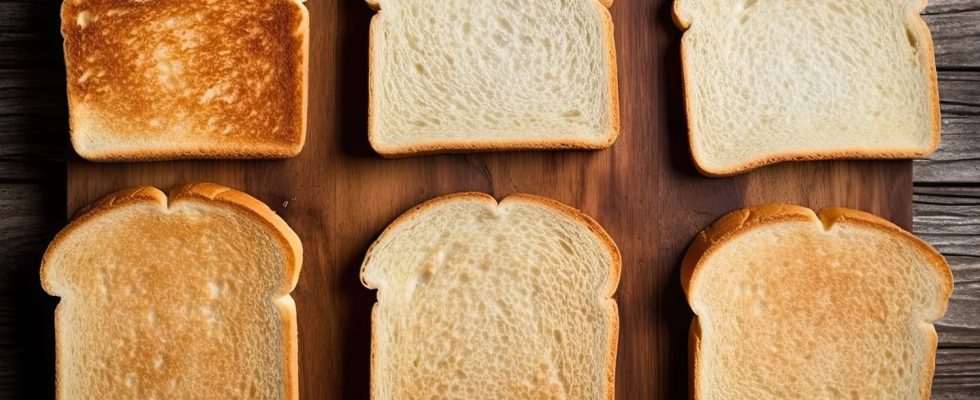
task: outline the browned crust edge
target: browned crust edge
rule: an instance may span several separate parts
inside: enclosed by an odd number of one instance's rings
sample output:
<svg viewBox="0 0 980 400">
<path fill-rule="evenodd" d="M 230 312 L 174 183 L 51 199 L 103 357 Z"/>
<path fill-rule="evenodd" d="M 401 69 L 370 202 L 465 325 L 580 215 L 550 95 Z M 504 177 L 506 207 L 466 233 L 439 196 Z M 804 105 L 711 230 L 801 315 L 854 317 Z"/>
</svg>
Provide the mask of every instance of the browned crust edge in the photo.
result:
<svg viewBox="0 0 980 400">
<path fill-rule="evenodd" d="M 286 385 L 285 390 L 286 398 L 298 400 L 298 334 L 295 305 L 289 294 L 296 286 L 302 264 L 302 244 L 295 232 L 264 203 L 242 192 L 219 185 L 207 183 L 198 183 L 181 186 L 171 191 L 170 202 L 189 201 L 220 204 L 235 210 L 243 217 L 258 221 L 273 232 L 286 255 L 286 276 L 277 298 L 272 299 L 279 310 L 284 323 L 285 371 Z M 40 271 L 41 288 L 53 296 L 60 296 L 54 289 L 47 272 L 49 257 L 60 249 L 60 244 L 81 226 L 115 209 L 142 204 L 153 204 L 165 209 L 169 207 L 167 196 L 157 188 L 145 186 L 117 191 L 81 209 L 70 223 L 54 237 L 43 256 Z M 55 384 L 60 387 L 61 356 L 62 350 L 56 339 Z M 57 340 L 60 330 L 55 317 L 55 336 Z"/>
<path fill-rule="evenodd" d="M 380 0 L 366 0 L 367 4 L 376 11 L 370 25 L 369 52 L 369 70 L 368 74 L 369 86 L 368 139 L 375 152 L 386 158 L 395 158 L 448 153 L 469 153 L 495 151 L 571 150 L 599 150 L 611 147 L 621 133 L 621 128 L 618 73 L 614 27 L 609 9 L 614 0 L 597 0 L 604 29 L 608 51 L 607 62 L 609 73 L 609 92 L 610 131 L 597 140 L 574 139 L 564 140 L 553 140 L 545 139 L 505 141 L 435 141 L 403 146 L 385 146 L 378 144 L 376 119 L 378 114 L 376 102 L 378 98 L 375 82 L 376 73 L 383 68 L 375 57 L 379 40 L 381 10 Z"/>
<path fill-rule="evenodd" d="M 940 308 L 935 315 L 930 316 L 935 320 L 942 317 L 953 289 L 953 276 L 948 264 L 943 256 L 937 251 L 920 239 L 883 218 L 861 211 L 844 208 L 825 208 L 816 213 L 811 209 L 795 205 L 779 204 L 770 204 L 746 208 L 734 211 L 720 218 L 696 236 L 684 257 L 681 268 L 681 284 L 690 305 L 692 292 L 691 286 L 697 279 L 702 261 L 736 237 L 756 228 L 792 221 L 816 222 L 827 228 L 839 224 L 852 224 L 882 231 L 905 240 L 909 245 L 917 249 L 931 261 L 938 279 L 942 281 Z M 695 314 L 689 338 L 690 357 L 689 373 L 692 399 L 700 398 L 697 384 L 700 382 L 700 350 L 701 328 Z M 933 348 L 924 368 L 925 375 L 920 386 L 922 399 L 928 399 L 934 370 L 935 358 L 935 350 L 938 339 L 933 328 L 931 337 Z"/>
<path fill-rule="evenodd" d="M 478 192 L 460 192 L 434 198 L 415 206 L 398 217 L 380 234 L 378 238 L 368 249 L 361 268 L 360 276 L 362 284 L 369 289 L 378 289 L 365 281 L 364 270 L 380 244 L 403 223 L 413 218 L 418 214 L 431 208 L 455 201 L 475 200 L 484 202 L 494 209 L 510 202 L 521 202 L 545 207 L 564 215 L 571 220 L 579 222 L 590 231 L 606 246 L 611 258 L 609 285 L 606 295 L 608 299 L 607 307 L 610 316 L 609 335 L 605 381 L 607 386 L 606 399 L 611 400 L 615 398 L 615 372 L 618 344 L 619 322 L 618 305 L 612 297 L 617 289 L 621 274 L 622 257 L 617 245 L 603 228 L 591 217 L 579 210 L 550 198 L 527 194 L 515 194 L 507 197 L 499 202 L 493 197 L 487 194 Z M 376 356 L 378 352 L 376 329 L 377 329 L 377 302 L 372 309 L 371 381 L 370 386 L 371 398 L 377 398 Z"/>
<path fill-rule="evenodd" d="M 926 157 L 935 152 L 939 145 L 941 136 L 941 118 L 938 87 L 938 82 L 933 41 L 928 27 L 920 14 L 926 7 L 928 0 L 919 0 L 915 7 L 909 7 L 907 14 L 908 22 L 918 30 L 924 51 L 918 51 L 921 63 L 930 82 L 929 94 L 932 112 L 931 143 L 927 148 L 917 149 L 838 150 L 828 151 L 775 152 L 768 155 L 745 160 L 739 164 L 722 168 L 713 168 L 706 165 L 699 154 L 694 139 L 698 131 L 698 123 L 692 112 L 694 100 L 690 95 L 694 90 L 688 67 L 688 56 L 684 39 L 693 21 L 683 14 L 680 3 L 693 0 L 676 0 L 672 9 L 672 18 L 678 28 L 683 31 L 680 49 L 683 87 L 685 95 L 685 111 L 688 122 L 688 140 L 690 152 L 696 169 L 707 177 L 724 177 L 740 174 L 762 167 L 783 162 L 800 161 L 859 159 L 905 159 Z"/>
<path fill-rule="evenodd" d="M 299 137 L 297 143 L 232 143 L 217 147 L 213 144 L 187 143 L 176 144 L 166 149 L 140 149 L 138 145 L 132 150 L 117 150 L 95 151 L 83 150 L 77 145 L 79 138 L 75 128 L 74 113 L 69 112 L 69 135 L 72 146 L 81 157 L 90 161 L 103 162 L 152 161 L 196 159 L 284 159 L 296 157 L 304 148 L 308 129 L 310 41 L 310 16 L 303 0 L 286 0 L 298 7 L 301 16 L 301 20 L 298 32 L 301 36 L 300 94 L 301 98 Z M 65 14 L 69 1 L 63 1 L 61 8 L 61 17 L 63 22 L 69 20 Z M 70 110 L 74 108 L 75 99 L 68 90 L 67 97 Z M 63 45 L 63 51 L 67 54 L 66 41 Z M 72 62 L 66 58 L 66 63 Z"/>
</svg>

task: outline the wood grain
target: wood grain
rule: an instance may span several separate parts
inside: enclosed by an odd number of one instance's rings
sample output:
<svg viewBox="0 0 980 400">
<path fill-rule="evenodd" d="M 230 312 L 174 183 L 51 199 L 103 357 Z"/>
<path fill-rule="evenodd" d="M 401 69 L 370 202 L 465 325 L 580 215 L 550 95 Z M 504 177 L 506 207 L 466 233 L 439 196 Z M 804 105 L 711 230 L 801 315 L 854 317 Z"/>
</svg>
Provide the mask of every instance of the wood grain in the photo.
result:
<svg viewBox="0 0 980 400">
<path fill-rule="evenodd" d="M 915 160 L 915 181 L 923 183 L 936 183 L 940 182 L 980 184 L 980 127 L 980 71 L 940 71 L 939 76 L 941 99 L 941 106 L 943 114 L 942 139 L 938 150 L 927 160 Z"/>
<path fill-rule="evenodd" d="M 943 14 L 953 13 L 965 11 L 980 10 L 980 4 L 975 0 L 930 0 L 926 8 L 923 13 L 924 15 Z"/>
<path fill-rule="evenodd" d="M 937 354 L 936 372 L 933 381 L 933 400 L 958 400 L 977 399 L 980 391 L 980 349 L 940 349 Z"/>
<path fill-rule="evenodd" d="M 933 14 L 925 15 L 924 18 L 931 30 L 934 43 L 937 66 L 947 69 L 952 68 L 962 69 L 967 68 L 980 68 L 980 58 L 976 57 L 980 49 L 980 26 L 977 22 L 980 18 L 980 9 L 975 8 L 951 9 L 940 14 Z"/>
<path fill-rule="evenodd" d="M 245 190 L 268 203 L 295 229 L 304 242 L 306 261 L 295 296 L 300 320 L 301 388 L 302 398 L 366 398 L 368 389 L 370 313 L 375 294 L 360 286 L 358 267 L 368 245 L 393 218 L 420 201 L 446 193 L 468 190 L 488 192 L 499 198 L 517 192 L 545 195 L 575 206 L 595 217 L 617 241 L 624 255 L 622 283 L 616 297 L 620 307 L 621 329 L 617 373 L 617 396 L 622 399 L 685 398 L 687 386 L 687 331 L 691 315 L 679 286 L 678 263 L 692 236 L 721 215 L 749 204 L 791 202 L 814 207 L 841 205 L 870 211 L 909 227 L 911 223 L 911 163 L 907 161 L 873 162 L 828 162 L 787 164 L 728 179 L 708 179 L 694 172 L 688 155 L 678 56 L 679 33 L 670 20 L 670 1 L 620 0 L 613 7 L 620 66 L 623 135 L 611 150 L 592 152 L 541 152 L 434 156 L 384 161 L 370 151 L 366 141 L 367 25 L 372 12 L 357 1 L 320 1 L 308 3 L 313 23 L 310 136 L 305 151 L 295 160 L 262 162 L 188 162 L 137 164 L 95 164 L 72 159 L 68 176 L 69 210 L 73 210 L 119 188 L 146 184 L 167 188 L 187 181 L 212 181 Z"/>
<path fill-rule="evenodd" d="M 53 312 L 56 301 L 44 293 L 39 286 L 38 268 L 41 256 L 48 242 L 63 224 L 63 218 L 52 218 L 52 210 L 60 209 L 65 197 L 64 188 L 58 185 L 46 185 L 38 183 L 0 183 L 0 273 L 0 398 L 51 398 L 53 394 L 52 378 L 54 371 Z M 54 183 L 65 180 L 63 172 L 60 177 L 53 178 Z"/>
<path fill-rule="evenodd" d="M 953 271 L 955 285 L 945 318 L 936 323 L 936 329 L 940 336 L 940 346 L 977 346 L 980 342 L 980 238 L 977 234 L 980 230 L 980 188 L 916 187 L 914 191 L 914 232 L 946 255 Z"/>
<path fill-rule="evenodd" d="M 210 178 L 251 190 L 304 229 L 308 255 L 316 254 L 316 264 L 308 262 L 303 273 L 300 304 L 305 362 L 318 370 L 303 376 L 304 391 L 336 385 L 339 380 L 349 379 L 331 392 L 360 399 L 366 390 L 366 341 L 369 325 L 362 319 L 375 298 L 356 283 L 353 271 L 365 249 L 338 249 L 336 242 L 360 248 L 399 212 L 419 200 L 460 188 L 493 191 L 497 195 L 535 189 L 586 209 L 615 234 L 620 243 L 646 248 L 641 254 L 631 254 L 624 279 L 631 284 L 620 289 L 620 302 L 628 298 L 631 329 L 641 328 L 631 347 L 642 346 L 627 366 L 620 365 L 619 384 L 642 381 L 637 394 L 620 392 L 620 398 L 683 398 L 686 371 L 682 368 L 686 352 L 680 346 L 688 317 L 672 260 L 692 232 L 738 202 L 791 201 L 800 197 L 817 206 L 837 202 L 881 210 L 888 197 L 897 195 L 898 202 L 911 197 L 906 182 L 870 191 L 876 200 L 861 200 L 863 180 L 850 177 L 851 162 L 814 163 L 812 170 L 801 164 L 772 167 L 769 172 L 704 184 L 691 170 L 681 126 L 686 123 L 677 104 L 676 30 L 667 21 L 667 1 L 655 1 L 641 8 L 631 5 L 639 0 L 616 0 L 617 20 L 632 18 L 629 28 L 617 25 L 620 56 L 632 52 L 628 61 L 621 60 L 621 72 L 630 72 L 629 130 L 609 154 L 595 153 L 440 156 L 416 160 L 380 161 L 365 147 L 366 23 L 371 13 L 357 0 L 309 2 L 314 15 L 313 50 L 321 52 L 314 61 L 316 87 L 311 112 L 319 122 L 311 129 L 311 143 L 301 159 L 288 162 L 260 162 L 239 173 L 240 163 L 176 163 L 140 167 L 125 179 L 100 184 L 73 182 L 74 187 L 87 187 L 87 199 L 75 198 L 72 207 L 114 189 L 115 184 L 169 183 Z M 0 398 L 52 398 L 53 360 L 52 299 L 40 292 L 35 269 L 49 237 L 64 223 L 64 175 L 62 164 L 68 152 L 57 0 L 9 0 L 0 3 Z M 978 147 L 976 97 L 962 102 L 961 91 L 976 92 L 976 79 L 959 73 L 976 65 L 976 17 L 965 12 L 980 10 L 980 0 L 932 0 L 927 15 L 939 50 L 937 58 L 943 80 L 945 150 L 965 159 Z M 943 235 L 942 224 L 970 226 L 970 213 L 944 207 L 920 209 L 920 203 L 937 200 L 921 196 L 939 191 L 946 195 L 977 189 L 977 182 L 960 158 L 935 167 L 917 162 L 916 175 L 932 187 L 916 187 L 916 227 L 949 254 L 976 251 L 969 233 Z M 977 291 L 960 282 L 976 282 L 974 256 L 950 256 L 958 286 L 945 321 L 938 325 L 944 345 L 977 347 Z M 940 349 L 933 393 L 934 399 L 975 399 L 980 391 L 980 354 L 976 349 Z M 843 178 L 850 184 L 832 192 L 811 186 Z M 311 163 L 320 177 L 293 177 L 304 166 Z M 304 314 L 335 315 L 332 321 L 303 319 Z M 973 182 L 966 188 L 934 187 L 946 182 Z M 767 186 L 784 178 L 793 180 L 783 191 Z M 873 163 L 872 169 L 908 169 L 891 163 Z M 338 169 L 343 166 L 369 166 L 352 175 Z M 689 206 L 676 200 L 691 193 L 700 195 Z M 380 177 L 383 186 L 365 188 L 365 183 Z M 908 211 L 892 216 L 908 224 Z M 349 203 L 320 209 L 318 203 Z M 623 367 L 637 370 L 627 379 Z M 538 176 L 523 176 L 525 166 Z M 551 167 L 565 172 L 552 176 Z M 638 227 L 635 221 L 655 221 Z M 328 357 L 340 348 L 341 357 Z M 637 146 L 636 152 L 620 149 Z"/>
</svg>

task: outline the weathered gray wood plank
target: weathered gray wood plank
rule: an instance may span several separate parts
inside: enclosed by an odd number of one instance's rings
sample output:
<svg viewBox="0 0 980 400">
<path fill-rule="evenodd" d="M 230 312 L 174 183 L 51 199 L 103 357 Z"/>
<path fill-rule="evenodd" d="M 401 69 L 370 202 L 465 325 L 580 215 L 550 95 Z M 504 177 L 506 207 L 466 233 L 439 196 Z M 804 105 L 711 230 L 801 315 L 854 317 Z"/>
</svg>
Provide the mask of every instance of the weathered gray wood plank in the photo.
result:
<svg viewBox="0 0 980 400">
<path fill-rule="evenodd" d="M 945 118 L 973 118 L 980 117 L 980 71 L 939 71 L 939 78 L 941 110 Z M 980 59 L 980 52 L 976 55 Z M 980 24 L 980 17 L 977 22 Z"/>
<path fill-rule="evenodd" d="M 927 160 L 915 160 L 913 181 L 921 183 L 980 183 L 980 71 L 940 71 L 939 76 L 941 104 L 943 119 L 942 138 L 939 149 Z M 980 25 L 980 19 L 976 22 Z"/>
<path fill-rule="evenodd" d="M 928 160 L 918 160 L 914 161 L 913 178 L 915 182 L 940 184 L 945 183 L 980 183 L 980 117 L 966 118 L 948 117 L 943 119 L 943 125 L 942 140 L 938 149 Z"/>
<path fill-rule="evenodd" d="M 934 14 L 938 14 L 960 12 L 965 11 L 980 10 L 980 3 L 976 0 L 930 0 L 928 5 L 924 12 L 925 15 Z"/>
<path fill-rule="evenodd" d="M 980 6 L 976 0 L 933 0 L 925 11 L 924 19 L 929 26 L 932 34 L 935 48 L 937 67 L 941 69 L 953 69 L 976 68 L 980 67 L 980 57 L 976 57 L 980 49 Z"/>
<path fill-rule="evenodd" d="M 947 187 L 920 187 L 914 188 L 913 205 L 913 231 L 921 238 L 935 247 L 945 255 L 953 271 L 955 286 L 945 318 L 936 323 L 941 346 L 969 346 L 980 347 L 980 187 L 951 188 Z"/>
<path fill-rule="evenodd" d="M 949 188 L 937 187 L 919 187 L 914 188 L 914 211 L 913 232 L 948 256 L 956 255 L 961 256 L 980 257 L 980 188 L 976 187 Z"/>
<path fill-rule="evenodd" d="M 975 400 L 980 398 L 980 349 L 940 349 L 937 354 L 936 372 L 933 381 L 932 399 L 939 400 Z"/>
<path fill-rule="evenodd" d="M 954 346 L 977 347 L 980 342 L 980 257 L 964 256 L 946 256 L 954 272 L 954 294 L 949 303 L 945 318 L 935 323 L 941 346 Z"/>
</svg>

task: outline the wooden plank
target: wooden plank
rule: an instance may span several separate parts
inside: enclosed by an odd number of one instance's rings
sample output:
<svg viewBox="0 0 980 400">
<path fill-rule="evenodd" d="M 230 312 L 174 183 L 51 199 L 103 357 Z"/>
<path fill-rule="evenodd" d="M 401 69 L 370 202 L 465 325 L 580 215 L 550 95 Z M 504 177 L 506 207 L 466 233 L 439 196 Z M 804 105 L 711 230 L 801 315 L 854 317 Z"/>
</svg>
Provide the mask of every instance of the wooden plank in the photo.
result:
<svg viewBox="0 0 980 400">
<path fill-rule="evenodd" d="M 945 254 L 953 272 L 955 285 L 945 318 L 935 324 L 940 337 L 940 345 L 973 346 L 980 346 L 980 234 L 980 187 L 963 187 L 959 188 L 939 187 L 915 187 L 914 192 L 914 233 Z"/>
<path fill-rule="evenodd" d="M 49 0 L 9 1 L 0 2 L 0 68 L 30 68 L 63 69 L 60 29 L 60 1 Z"/>
<path fill-rule="evenodd" d="M 937 66 L 941 69 L 953 69 L 976 68 L 980 67 L 980 42 L 980 8 L 975 1 L 936 1 L 926 11 L 924 18 L 929 27 L 932 34 L 935 50 Z"/>
<path fill-rule="evenodd" d="M 67 102 L 63 71 L 48 69 L 0 69 L 0 161 L 22 162 L 26 165 L 64 161 L 69 147 L 68 141 Z M 8 168 L 0 168 L 0 179 L 24 179 L 24 174 L 11 176 Z M 42 165 L 41 169 L 51 168 Z"/>
<path fill-rule="evenodd" d="M 954 255 L 980 257 L 980 220 L 980 188 L 973 187 L 953 188 L 915 187 L 915 215 L 913 231 L 920 237 L 947 255 Z"/>
<path fill-rule="evenodd" d="M 0 183 L 0 220 L 4 229 L 0 229 L 0 254 L 5 262 L 0 270 L 0 292 L 8 292 L 23 283 L 14 278 L 27 269 L 29 274 L 35 274 L 40 261 L 40 256 L 54 232 L 62 226 L 65 218 L 59 211 L 63 209 L 64 189 L 57 185 L 46 185 L 42 183 Z M 64 180 L 64 176 L 56 177 L 51 181 L 57 182 Z M 36 275 L 29 283 L 36 285 Z"/>
<path fill-rule="evenodd" d="M 932 400 L 958 400 L 977 399 L 980 394 L 980 349 L 940 349 L 937 353 L 936 371 L 933 382 Z"/>
<path fill-rule="evenodd" d="M 941 346 L 957 346 L 980 347 L 980 257 L 974 256 L 946 256 L 954 273 L 954 292 L 949 302 L 945 318 L 935 323 Z"/>
<path fill-rule="evenodd" d="M 0 398 L 53 398 L 52 378 L 54 369 L 53 312 L 55 301 L 40 289 L 38 271 L 41 256 L 49 240 L 63 224 L 62 204 L 64 200 L 64 187 L 58 184 L 30 183 L 0 183 L 0 257 L 3 261 L 0 270 Z M 63 175 L 52 178 L 50 182 L 59 183 L 65 181 Z"/>
<path fill-rule="evenodd" d="M 69 176 L 69 208 L 73 210 L 119 188 L 147 184 L 165 188 L 187 181 L 212 181 L 248 191 L 271 206 L 294 228 L 305 243 L 305 264 L 295 296 L 299 315 L 300 383 L 303 398 L 368 398 L 370 311 L 376 295 L 360 286 L 358 269 L 367 246 L 393 218 L 422 201 L 440 194 L 468 190 L 488 192 L 499 198 L 518 191 L 548 196 L 579 208 L 596 218 L 618 242 L 624 257 L 622 281 L 617 296 L 621 319 L 617 374 L 618 398 L 685 398 L 687 389 L 687 336 L 691 315 L 681 292 L 677 266 L 692 237 L 716 218 L 745 205 L 776 201 L 793 202 L 816 208 L 837 205 L 868 210 L 909 227 L 911 223 L 911 163 L 907 161 L 844 161 L 785 164 L 726 179 L 707 179 L 693 170 L 687 146 L 679 67 L 678 32 L 668 14 L 672 0 L 622 1 L 613 5 L 620 69 L 623 135 L 610 150 L 591 152 L 539 152 L 431 156 L 384 161 L 370 150 L 366 140 L 367 32 L 371 12 L 359 1 L 327 0 L 307 3 L 314 24 L 312 35 L 310 133 L 304 152 L 294 160 L 262 162 L 178 162 L 131 164 L 100 164 L 71 160 Z"/>
<path fill-rule="evenodd" d="M 46 171 L 61 168 L 49 162 L 65 159 L 67 144 L 67 112 L 60 30 L 60 1 L 49 0 L 37 1 L 0 1 L 0 181 L 32 179 L 44 179 L 49 175 Z M 25 170 L 35 165 L 42 171 L 39 175 Z M 20 168 L 12 164 L 22 161 L 26 167 Z"/>
<path fill-rule="evenodd" d="M 962 118 L 951 117 L 943 119 L 943 125 L 942 140 L 936 152 L 928 160 L 915 160 L 914 165 L 914 181 L 918 183 L 945 184 L 955 183 L 976 184 L 980 183 L 980 118 L 976 117 Z"/>
<path fill-rule="evenodd" d="M 974 0 L 930 0 L 928 5 L 923 14 L 938 14 L 980 10 L 980 1 Z"/>
<path fill-rule="evenodd" d="M 944 117 L 949 118 L 973 118 L 980 117 L 980 71 L 941 71 L 939 75 L 939 84 L 941 103 L 941 110 Z"/>
<path fill-rule="evenodd" d="M 980 183 L 980 71 L 941 71 L 939 75 L 941 103 L 943 115 L 943 127 L 941 143 L 937 151 L 927 160 L 915 160 L 914 181 L 925 183 Z"/>
<path fill-rule="evenodd" d="M 22 70 L 0 69 L 0 181 L 44 180 L 57 176 L 63 176 L 68 145 L 67 110 L 63 76 L 57 70 Z"/>
</svg>

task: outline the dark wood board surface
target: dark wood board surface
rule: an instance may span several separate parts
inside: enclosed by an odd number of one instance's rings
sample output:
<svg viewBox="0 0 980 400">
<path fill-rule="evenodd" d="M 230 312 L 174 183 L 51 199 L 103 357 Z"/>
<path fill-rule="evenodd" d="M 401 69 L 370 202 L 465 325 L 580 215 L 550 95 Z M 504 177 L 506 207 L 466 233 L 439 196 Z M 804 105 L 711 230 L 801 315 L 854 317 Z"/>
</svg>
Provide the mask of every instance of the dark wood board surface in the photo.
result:
<svg viewBox="0 0 980 400">
<path fill-rule="evenodd" d="M 460 191 L 482 191 L 500 198 L 517 191 L 547 196 L 581 209 L 598 220 L 616 240 L 623 254 L 623 273 L 617 298 L 621 319 L 616 392 L 620 399 L 673 399 L 687 396 L 687 332 L 691 316 L 679 284 L 679 261 L 690 240 L 701 229 L 723 214 L 750 204 L 787 201 L 817 208 L 838 205 L 870 211 L 910 228 L 911 224 L 911 161 L 868 162 L 822 162 L 781 165 L 733 178 L 709 179 L 694 172 L 688 152 L 679 67 L 679 32 L 670 20 L 670 1 L 618 0 L 613 7 L 618 47 L 623 134 L 610 150 L 594 152 L 542 152 L 433 156 L 385 161 L 370 150 L 366 138 L 368 24 L 372 13 L 361 1 L 312 0 L 308 2 L 312 22 L 310 127 L 307 146 L 301 156 L 289 161 L 98 164 L 72 159 L 68 173 L 68 204 L 70 212 L 119 188 L 149 184 L 164 188 L 191 181 L 211 181 L 235 187 L 259 197 L 279 213 L 302 238 L 306 255 L 299 285 L 295 292 L 300 334 L 301 397 L 308 399 L 368 397 L 370 310 L 376 295 L 362 287 L 357 276 L 363 255 L 374 238 L 400 213 L 433 196 Z"/>
<path fill-rule="evenodd" d="M 618 389 L 619 398 L 683 398 L 686 388 L 686 328 L 690 316 L 676 277 L 679 254 L 696 231 L 728 210 L 765 201 L 797 201 L 811 206 L 846 205 L 876 212 L 907 226 L 912 195 L 907 162 L 832 162 L 783 165 L 732 179 L 713 180 L 699 177 L 690 166 L 680 102 L 677 31 L 669 21 L 669 1 L 617 0 L 615 6 L 625 132 L 613 149 L 597 153 L 581 152 L 441 156 L 389 161 L 374 156 L 365 143 L 367 26 L 371 13 L 360 0 L 308 0 L 314 30 L 310 143 L 300 159 L 282 162 L 189 162 L 136 165 L 93 165 L 71 158 L 70 210 L 125 185 L 152 184 L 166 188 L 177 182 L 209 179 L 251 192 L 282 214 L 302 236 L 308 256 L 296 296 L 300 315 L 303 398 L 364 398 L 367 392 L 367 313 L 375 294 L 360 287 L 355 275 L 365 248 L 392 218 L 419 201 L 456 190 L 483 190 L 499 197 L 517 191 L 549 195 L 591 213 L 615 236 L 625 256 L 623 280 L 618 296 L 623 324 L 619 356 Z M 0 255 L 0 398 L 51 398 L 53 385 L 53 299 L 43 294 L 37 283 L 37 267 L 46 242 L 65 223 L 65 160 L 68 155 L 64 85 L 56 0 L 0 1 Z M 946 254 L 958 281 L 947 317 L 937 325 L 941 338 L 933 396 L 938 399 L 980 398 L 980 286 L 977 271 L 980 243 L 978 207 L 980 174 L 976 149 L 980 147 L 977 72 L 979 0 L 933 0 L 925 15 L 936 40 L 944 118 L 944 143 L 936 158 L 915 162 L 915 231 Z M 902 209 L 888 208 L 898 201 Z"/>
</svg>

